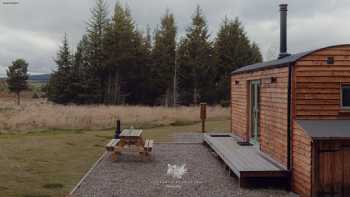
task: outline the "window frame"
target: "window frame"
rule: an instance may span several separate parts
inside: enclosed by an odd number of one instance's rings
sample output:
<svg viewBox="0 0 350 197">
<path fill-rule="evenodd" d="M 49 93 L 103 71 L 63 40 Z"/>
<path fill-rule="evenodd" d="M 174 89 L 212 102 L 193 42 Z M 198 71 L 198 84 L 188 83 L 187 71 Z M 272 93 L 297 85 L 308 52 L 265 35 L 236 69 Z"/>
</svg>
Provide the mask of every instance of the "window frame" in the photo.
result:
<svg viewBox="0 0 350 197">
<path fill-rule="evenodd" d="M 350 89 L 350 84 L 341 84 L 340 87 L 340 105 L 341 109 L 350 110 L 350 106 L 343 106 L 343 88 L 345 87 Z"/>
</svg>

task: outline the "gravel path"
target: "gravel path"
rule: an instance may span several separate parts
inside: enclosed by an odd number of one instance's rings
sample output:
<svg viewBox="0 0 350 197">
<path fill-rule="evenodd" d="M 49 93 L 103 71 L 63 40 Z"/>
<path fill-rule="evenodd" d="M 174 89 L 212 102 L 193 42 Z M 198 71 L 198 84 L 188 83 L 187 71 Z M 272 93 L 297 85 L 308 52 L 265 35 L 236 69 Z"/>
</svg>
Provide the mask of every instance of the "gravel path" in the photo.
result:
<svg viewBox="0 0 350 197">
<path fill-rule="evenodd" d="M 202 143 L 203 141 L 203 134 L 201 133 L 195 133 L 185 132 L 183 133 L 177 133 L 172 136 L 171 140 L 174 141 L 178 143 Z"/>
<path fill-rule="evenodd" d="M 297 196 L 282 190 L 270 189 L 256 189 L 252 190 L 246 189 L 240 189 L 236 178 L 228 175 L 228 172 L 223 164 L 215 158 L 208 148 L 201 144 L 155 144 L 153 151 L 154 160 L 145 162 L 141 161 L 137 155 L 122 155 L 116 162 L 112 162 L 108 155 L 103 159 L 76 191 L 74 196 L 93 197 L 117 197 L 121 196 L 126 197 L 154 197 L 159 196 L 163 197 L 182 196 L 204 197 L 227 196 L 250 196 L 254 197 L 281 196 Z M 180 179 L 167 174 L 168 164 L 181 166 L 186 163 L 187 172 Z"/>
</svg>

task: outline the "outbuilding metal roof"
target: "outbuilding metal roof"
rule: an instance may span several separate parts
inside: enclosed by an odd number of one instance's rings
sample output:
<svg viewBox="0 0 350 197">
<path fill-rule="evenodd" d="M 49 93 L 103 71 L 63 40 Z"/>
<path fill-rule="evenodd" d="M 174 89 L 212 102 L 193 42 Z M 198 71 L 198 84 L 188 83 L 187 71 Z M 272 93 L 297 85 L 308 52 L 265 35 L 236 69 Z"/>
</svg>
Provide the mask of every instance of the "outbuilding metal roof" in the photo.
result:
<svg viewBox="0 0 350 197">
<path fill-rule="evenodd" d="M 308 135 L 313 138 L 318 139 L 323 139 L 344 138 L 350 138 L 350 120 L 297 120 L 297 123 L 303 128 L 307 135 Z"/>
</svg>

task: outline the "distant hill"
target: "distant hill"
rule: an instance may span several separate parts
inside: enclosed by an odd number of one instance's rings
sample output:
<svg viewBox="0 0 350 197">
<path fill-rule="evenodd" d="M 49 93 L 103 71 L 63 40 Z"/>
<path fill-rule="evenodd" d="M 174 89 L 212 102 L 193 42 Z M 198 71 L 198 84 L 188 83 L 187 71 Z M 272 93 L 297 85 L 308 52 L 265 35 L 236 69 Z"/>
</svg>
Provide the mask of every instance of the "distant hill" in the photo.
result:
<svg viewBox="0 0 350 197">
<path fill-rule="evenodd" d="M 30 81 L 34 81 L 47 82 L 49 80 L 50 74 L 41 74 L 37 75 L 31 75 L 29 78 Z"/>
<path fill-rule="evenodd" d="M 40 74 L 36 75 L 30 75 L 28 80 L 32 81 L 36 81 L 47 82 L 49 80 L 50 74 Z M 0 77 L 0 80 L 6 80 L 6 77 Z"/>
<path fill-rule="evenodd" d="M 30 87 L 42 87 L 42 86 L 47 84 L 50 76 L 50 74 L 38 74 L 36 75 L 30 75 L 28 81 Z M 1 78 L 0 76 L 0 92 L 5 89 L 6 89 L 6 77 Z"/>
</svg>

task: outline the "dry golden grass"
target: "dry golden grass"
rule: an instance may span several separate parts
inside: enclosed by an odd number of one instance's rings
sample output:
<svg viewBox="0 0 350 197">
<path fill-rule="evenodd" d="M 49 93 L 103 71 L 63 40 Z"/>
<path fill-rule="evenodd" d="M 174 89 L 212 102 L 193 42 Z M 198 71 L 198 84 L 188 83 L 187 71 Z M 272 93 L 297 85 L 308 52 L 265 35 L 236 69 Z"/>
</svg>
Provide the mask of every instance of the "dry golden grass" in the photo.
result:
<svg viewBox="0 0 350 197">
<path fill-rule="evenodd" d="M 85 130 L 108 129 L 115 127 L 115 120 L 120 119 L 124 125 L 147 128 L 156 126 L 177 125 L 183 125 L 193 123 L 199 121 L 199 107 L 183 107 L 173 108 L 157 107 L 135 106 L 115 106 L 93 105 L 95 106 L 57 105 L 48 103 L 42 100 L 30 101 L 26 101 L 20 106 L 15 106 L 13 101 L 0 101 L 0 132 L 17 131 L 31 131 L 39 129 L 80 129 Z M 214 107 L 208 107 L 207 111 L 209 120 L 221 120 L 229 118 L 229 109 L 216 106 Z"/>
</svg>

